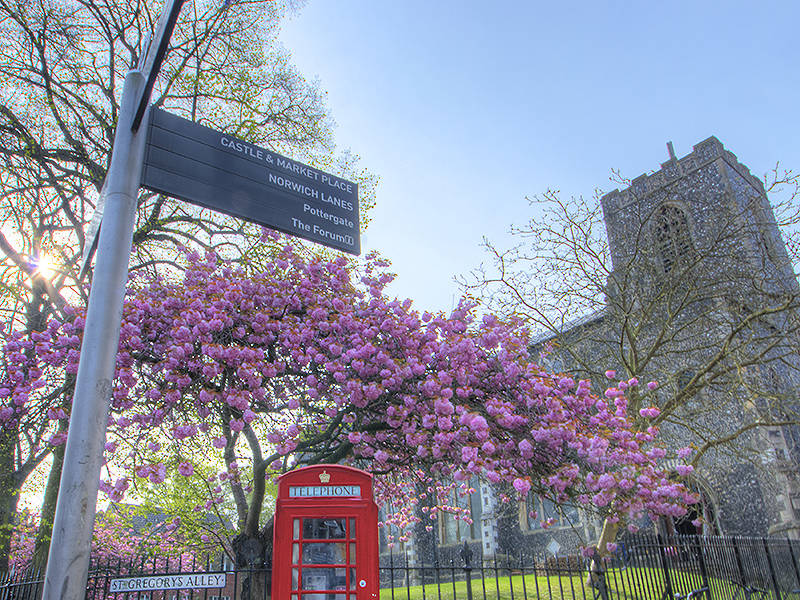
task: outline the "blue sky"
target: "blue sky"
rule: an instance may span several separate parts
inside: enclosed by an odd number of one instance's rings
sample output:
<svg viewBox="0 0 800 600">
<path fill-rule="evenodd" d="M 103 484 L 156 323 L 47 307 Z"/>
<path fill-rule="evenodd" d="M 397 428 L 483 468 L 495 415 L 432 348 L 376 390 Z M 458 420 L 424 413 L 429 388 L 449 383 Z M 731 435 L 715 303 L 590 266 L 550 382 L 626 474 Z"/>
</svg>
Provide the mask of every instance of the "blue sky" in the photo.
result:
<svg viewBox="0 0 800 600">
<path fill-rule="evenodd" d="M 658 168 L 667 158 L 666 142 L 672 140 L 678 157 L 688 154 L 693 144 L 714 135 L 759 177 L 779 161 L 788 168 L 800 169 L 797 110 L 800 88 L 798 34 L 800 2 L 490 2 L 435 0 L 311 0 L 282 27 L 281 40 L 304 76 L 319 79 L 337 126 L 336 142 L 361 156 L 363 164 L 381 178 L 371 227 L 361 235 L 364 250 L 377 249 L 392 262 L 398 277 L 390 292 L 413 299 L 418 309 L 450 310 L 460 293 L 452 277 L 470 272 L 488 257 L 480 248 L 483 235 L 502 245 L 509 244 L 508 227 L 534 217 L 525 198 L 554 187 L 566 195 L 590 196 L 595 188 L 614 189 L 608 178 L 613 167 L 630 178 Z"/>
</svg>

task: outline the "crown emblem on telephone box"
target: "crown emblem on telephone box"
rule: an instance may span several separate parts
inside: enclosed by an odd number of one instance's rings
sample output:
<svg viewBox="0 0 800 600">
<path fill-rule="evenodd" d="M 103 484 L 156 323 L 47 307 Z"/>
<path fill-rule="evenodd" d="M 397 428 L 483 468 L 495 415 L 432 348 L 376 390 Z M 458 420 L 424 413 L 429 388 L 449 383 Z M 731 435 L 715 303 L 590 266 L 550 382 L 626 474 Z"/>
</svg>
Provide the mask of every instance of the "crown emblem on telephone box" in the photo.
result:
<svg viewBox="0 0 800 600">
<path fill-rule="evenodd" d="M 319 479 L 321 483 L 328 483 L 330 480 L 330 476 L 324 469 L 323 472 L 319 474 Z"/>
</svg>

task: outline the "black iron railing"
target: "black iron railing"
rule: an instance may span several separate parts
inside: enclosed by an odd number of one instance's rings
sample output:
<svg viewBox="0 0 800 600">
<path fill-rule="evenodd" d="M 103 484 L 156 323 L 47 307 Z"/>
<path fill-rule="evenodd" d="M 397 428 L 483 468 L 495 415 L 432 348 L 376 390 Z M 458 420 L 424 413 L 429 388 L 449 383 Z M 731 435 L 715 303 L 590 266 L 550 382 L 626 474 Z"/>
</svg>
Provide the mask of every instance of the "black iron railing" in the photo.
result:
<svg viewBox="0 0 800 600">
<path fill-rule="evenodd" d="M 800 600 L 800 542 L 776 539 L 684 536 L 666 539 L 640 534 L 623 538 L 613 556 L 601 561 L 593 561 L 577 555 L 507 555 L 474 559 L 466 543 L 460 557 L 447 564 L 417 564 L 406 555 L 388 554 L 381 566 L 382 600 L 576 600 L 667 600 L 693 598 L 699 600 Z"/>
<path fill-rule="evenodd" d="M 665 539 L 641 534 L 620 539 L 617 550 L 610 558 L 594 562 L 577 555 L 507 555 L 487 557 L 475 556 L 468 544 L 450 561 L 415 562 L 406 554 L 391 553 L 381 557 L 381 600 L 800 600 L 800 542 L 776 539 L 690 536 Z M 231 569 L 228 565 L 208 561 L 203 564 L 148 559 L 91 565 L 87 588 L 86 599 L 171 600 L 188 599 L 196 600 L 268 599 L 271 579 L 269 570 Z M 30 572 L 0 573 L 0 600 L 33 600 L 41 597 L 42 573 Z M 344 593 L 317 592 L 282 600 L 355 600 L 355 595 Z M 160 586 L 173 585 L 175 590 L 141 590 L 153 577 Z M 139 585 L 126 583 L 137 577 L 142 579 Z M 218 587 L 201 587 L 211 583 Z"/>
</svg>

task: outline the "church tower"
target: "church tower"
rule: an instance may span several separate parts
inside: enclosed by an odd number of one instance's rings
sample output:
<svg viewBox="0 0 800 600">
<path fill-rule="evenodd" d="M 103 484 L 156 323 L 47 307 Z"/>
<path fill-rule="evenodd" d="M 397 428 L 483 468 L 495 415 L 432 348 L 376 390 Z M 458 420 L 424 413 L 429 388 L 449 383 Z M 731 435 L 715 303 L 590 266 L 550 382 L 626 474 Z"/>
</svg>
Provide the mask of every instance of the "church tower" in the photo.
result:
<svg viewBox="0 0 800 600">
<path fill-rule="evenodd" d="M 638 176 L 624 191 L 614 190 L 601 198 L 614 269 L 619 270 L 633 260 L 637 260 L 639 270 L 647 275 L 648 283 L 654 278 L 663 280 L 676 266 L 701 260 L 707 264 L 707 274 L 724 281 L 735 275 L 738 280 L 743 273 L 736 274 L 736 269 L 758 269 L 772 292 L 796 293 L 798 285 L 771 207 L 762 183 L 714 136 L 694 146 L 692 153 L 680 159 L 676 158 L 669 143 L 670 158 L 655 173 Z M 650 249 L 645 261 L 641 250 L 646 246 Z"/>
<path fill-rule="evenodd" d="M 679 160 L 668 143 L 669 157 L 657 172 L 636 177 L 625 190 L 614 190 L 601 198 L 613 271 L 608 279 L 606 323 L 611 340 L 622 340 L 630 360 L 651 360 L 647 368 L 662 384 L 661 402 L 670 403 L 674 417 L 665 421 L 661 430 L 677 444 L 694 443 L 700 456 L 697 479 L 715 502 L 713 511 L 723 533 L 761 535 L 766 531 L 776 535 L 800 537 L 800 436 L 798 432 L 800 376 L 799 338 L 800 289 L 762 182 L 713 136 L 694 146 L 692 152 Z"/>
</svg>

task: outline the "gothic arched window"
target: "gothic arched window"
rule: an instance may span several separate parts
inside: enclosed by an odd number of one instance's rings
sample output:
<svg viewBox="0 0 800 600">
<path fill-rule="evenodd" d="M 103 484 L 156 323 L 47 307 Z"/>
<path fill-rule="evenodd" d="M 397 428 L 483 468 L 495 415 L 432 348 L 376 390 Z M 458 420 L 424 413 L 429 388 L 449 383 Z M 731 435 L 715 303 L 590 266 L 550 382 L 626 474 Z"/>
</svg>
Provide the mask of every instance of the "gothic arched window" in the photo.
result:
<svg viewBox="0 0 800 600">
<path fill-rule="evenodd" d="M 654 236 L 662 267 L 665 273 L 670 273 L 677 263 L 691 256 L 693 252 L 687 219 L 683 210 L 676 206 L 667 203 L 659 209 L 655 216 L 654 231 Z"/>
</svg>

